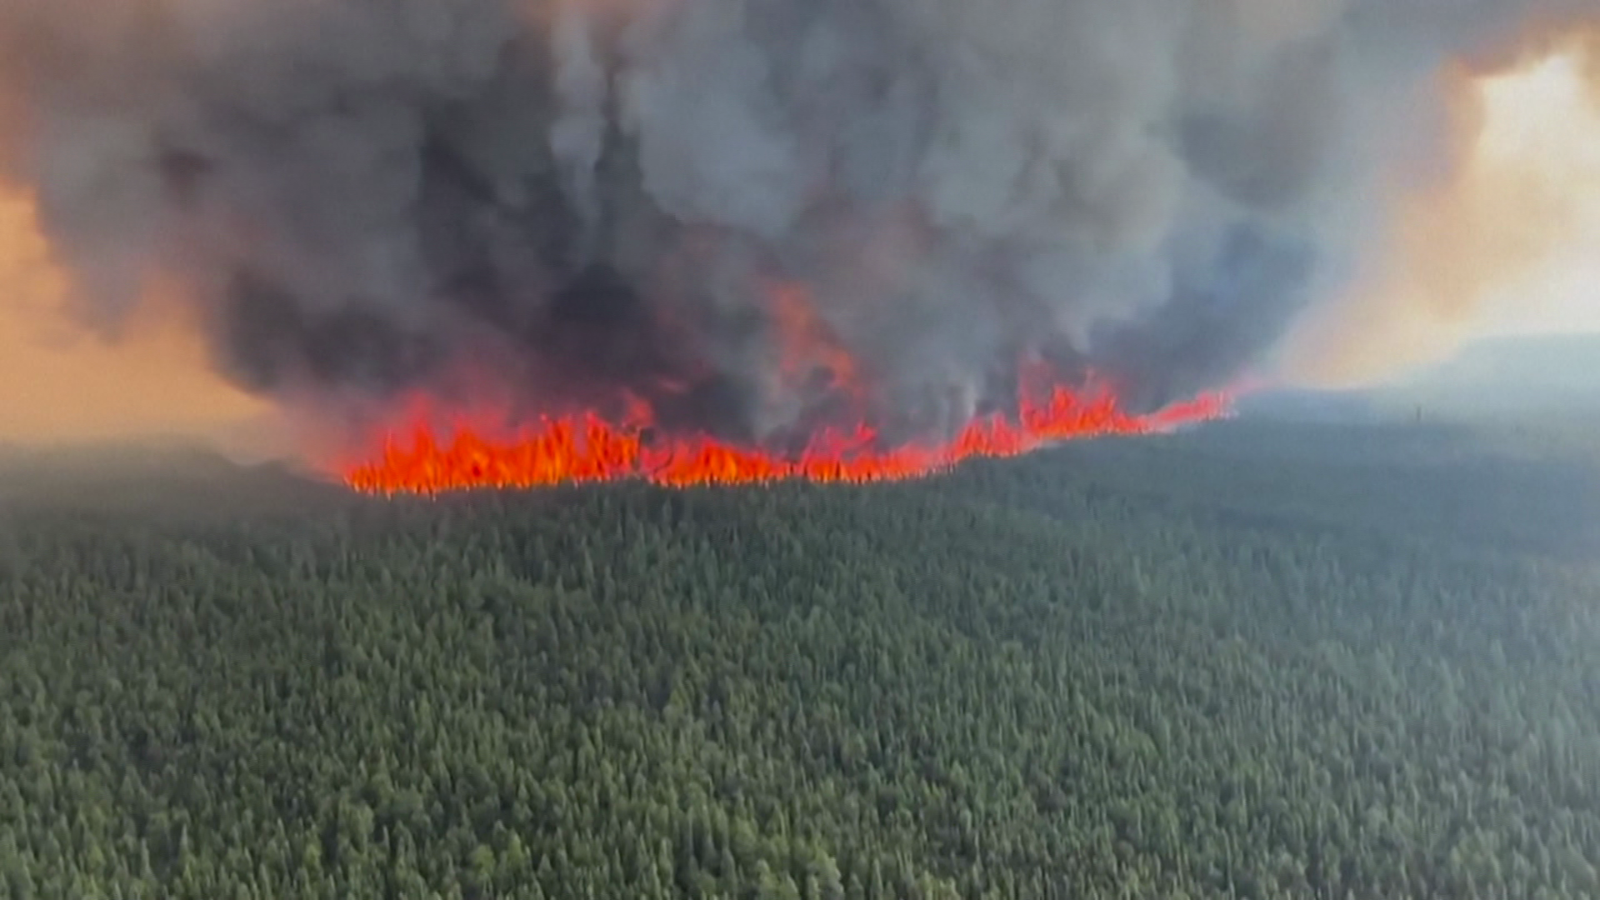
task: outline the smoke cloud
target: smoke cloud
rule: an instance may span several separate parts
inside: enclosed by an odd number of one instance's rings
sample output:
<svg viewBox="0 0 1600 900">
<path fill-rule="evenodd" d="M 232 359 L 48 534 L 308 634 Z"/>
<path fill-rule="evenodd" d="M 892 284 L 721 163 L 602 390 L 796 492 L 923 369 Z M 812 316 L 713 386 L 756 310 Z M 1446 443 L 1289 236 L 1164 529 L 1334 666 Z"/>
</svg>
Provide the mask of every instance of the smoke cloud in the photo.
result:
<svg viewBox="0 0 1600 900">
<path fill-rule="evenodd" d="M 1314 302 L 1339 294 L 1402 186 L 1451 161 L 1450 95 L 1436 76 L 1447 60 L 1492 67 L 1584 19 L 1595 3 L 1558 0 L 692 0 L 10 0 L 0 11 L 0 104 L 3 177 L 34 192 L 41 231 L 70 276 L 75 311 L 103 334 L 115 335 L 159 280 L 201 324 L 213 363 L 235 386 L 287 402 L 363 406 L 417 387 L 443 395 L 494 390 L 524 413 L 616 402 L 622 388 L 649 399 L 663 420 L 764 441 L 811 424 L 838 394 L 838 368 L 797 378 L 782 297 L 804 296 L 813 370 L 844 352 L 859 366 L 876 422 L 908 432 L 941 431 L 1012 395 L 1019 362 L 1044 357 L 1067 375 L 1099 372 L 1142 409 L 1227 383 L 1273 348 Z"/>
</svg>

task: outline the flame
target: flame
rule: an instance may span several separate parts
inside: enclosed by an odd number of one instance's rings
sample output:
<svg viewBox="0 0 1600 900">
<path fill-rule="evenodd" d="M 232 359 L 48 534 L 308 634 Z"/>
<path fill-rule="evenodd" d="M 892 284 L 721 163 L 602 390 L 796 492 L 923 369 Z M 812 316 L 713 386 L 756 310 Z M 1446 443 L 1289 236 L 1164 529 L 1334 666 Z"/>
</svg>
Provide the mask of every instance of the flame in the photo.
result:
<svg viewBox="0 0 1600 900">
<path fill-rule="evenodd" d="M 988 415 L 972 421 L 948 442 L 881 448 L 878 433 L 868 425 L 820 431 L 800 454 L 787 458 L 758 447 L 736 445 L 704 435 L 654 435 L 649 408 L 637 403 L 628 418 L 614 423 L 591 413 L 551 418 L 507 432 L 483 417 L 458 416 L 442 437 L 436 434 L 428 401 L 420 398 L 411 405 L 412 428 L 385 436 L 376 459 L 345 467 L 342 480 L 357 491 L 380 494 L 429 494 L 485 488 L 530 488 L 621 479 L 639 479 L 670 487 L 803 480 L 828 483 L 863 483 L 912 479 L 945 471 L 972 457 L 1014 457 L 1050 444 L 1088 437 L 1161 433 L 1185 424 L 1219 418 L 1230 410 L 1227 394 L 1207 394 L 1147 416 L 1123 412 L 1113 392 L 1100 387 L 1080 392 L 1044 382 L 1038 372 L 1026 373 L 1016 416 Z"/>
<path fill-rule="evenodd" d="M 1146 434 L 1224 415 L 1229 407 L 1226 394 L 1206 395 L 1147 416 L 1134 416 L 1121 410 L 1115 392 L 1101 385 L 1079 392 L 1061 386 L 1042 362 L 1023 367 L 1014 416 L 991 414 L 974 419 L 948 441 L 891 445 L 868 423 L 868 392 L 860 365 L 816 307 L 807 285 L 774 281 L 764 287 L 773 333 L 776 373 L 785 390 L 843 400 L 841 417 L 857 425 L 816 429 L 800 453 L 782 454 L 762 446 L 733 443 L 704 434 L 662 430 L 647 399 L 625 393 L 616 419 L 592 411 L 543 419 L 509 429 L 498 414 L 510 407 L 490 401 L 474 413 L 440 414 L 437 401 L 426 395 L 414 396 L 401 417 L 409 426 L 380 435 L 376 457 L 341 467 L 344 482 L 360 491 L 382 494 L 409 493 L 430 494 L 484 488 L 528 488 L 634 478 L 670 487 L 803 480 L 827 483 L 862 483 L 910 479 L 948 470 L 967 458 L 1017 456 L 1059 441 L 1096 436 Z"/>
<path fill-rule="evenodd" d="M 830 390 L 845 393 L 858 400 L 861 396 L 860 379 L 854 357 L 844 348 L 837 335 L 817 311 L 810 298 L 809 292 L 803 285 L 786 283 L 771 286 L 767 293 L 779 341 L 779 372 L 790 386 L 804 385 L 815 376 L 822 376 Z"/>
</svg>

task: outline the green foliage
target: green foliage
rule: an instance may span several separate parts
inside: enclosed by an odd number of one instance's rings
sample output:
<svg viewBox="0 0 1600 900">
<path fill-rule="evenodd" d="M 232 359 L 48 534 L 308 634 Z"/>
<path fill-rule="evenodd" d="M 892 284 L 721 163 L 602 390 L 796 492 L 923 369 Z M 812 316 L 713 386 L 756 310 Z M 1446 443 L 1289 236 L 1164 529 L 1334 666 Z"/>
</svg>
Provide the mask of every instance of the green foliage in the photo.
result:
<svg viewBox="0 0 1600 900">
<path fill-rule="evenodd" d="M 1423 481 L 1381 481 L 1355 462 L 1332 469 L 1281 449 L 1277 465 L 1226 467 L 1260 442 L 1202 439 L 1069 449 L 911 485 L 664 492 L 636 485 L 433 501 L 316 501 L 297 516 L 163 517 L 41 509 L 15 513 L 0 566 L 0 898 L 733 898 L 983 900 L 994 898 L 1576 898 L 1600 893 L 1600 571 L 1570 554 L 1492 552 L 1493 520 L 1465 529 L 1393 529 L 1394 516 L 1459 499 L 1479 474 L 1466 464 Z"/>
</svg>

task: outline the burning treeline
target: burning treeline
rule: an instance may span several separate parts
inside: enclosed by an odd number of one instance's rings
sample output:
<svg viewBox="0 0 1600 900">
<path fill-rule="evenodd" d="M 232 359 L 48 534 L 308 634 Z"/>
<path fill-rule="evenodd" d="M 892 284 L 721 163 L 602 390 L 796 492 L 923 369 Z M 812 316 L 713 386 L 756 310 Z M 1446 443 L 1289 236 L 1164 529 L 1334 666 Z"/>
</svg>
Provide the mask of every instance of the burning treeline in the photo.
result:
<svg viewBox="0 0 1600 900">
<path fill-rule="evenodd" d="M 109 336 L 158 285 L 202 323 L 216 368 L 239 387 L 341 424 L 357 452 L 349 480 L 370 489 L 426 489 L 637 474 L 673 483 L 770 477 L 871 478 L 918 474 L 974 453 L 1013 453 L 1083 433 L 1134 433 L 1217 412 L 1219 392 L 1264 359 L 1311 305 L 1330 298 L 1382 229 L 1399 185 L 1447 164 L 1452 140 L 1440 72 L 1447 65 L 1492 65 L 1582 24 L 1594 3 L 1414 0 L 455 0 L 11 0 L 0 11 L 4 177 L 31 197 L 53 255 L 70 276 L 80 320 Z"/>
</svg>

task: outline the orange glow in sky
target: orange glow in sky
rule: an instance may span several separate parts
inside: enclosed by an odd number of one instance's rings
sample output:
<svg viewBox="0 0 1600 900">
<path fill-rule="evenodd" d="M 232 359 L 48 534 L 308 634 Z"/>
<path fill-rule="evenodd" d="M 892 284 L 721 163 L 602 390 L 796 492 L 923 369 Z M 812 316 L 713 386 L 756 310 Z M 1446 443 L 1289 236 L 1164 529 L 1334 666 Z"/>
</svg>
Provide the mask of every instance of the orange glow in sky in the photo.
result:
<svg viewBox="0 0 1600 900">
<path fill-rule="evenodd" d="M 1545 61 L 1522 73 L 1488 80 L 1483 89 L 1490 116 L 1478 147 L 1486 166 L 1537 171 L 1534 186 L 1547 219 L 1544 229 L 1550 240 L 1536 250 L 1526 267 L 1491 288 L 1486 299 L 1486 325 L 1497 330 L 1538 331 L 1600 330 L 1600 104 L 1584 80 L 1583 62 L 1570 54 Z"/>
<path fill-rule="evenodd" d="M 1506 71 L 1473 78 L 1458 74 L 1449 87 L 1458 108 L 1459 139 L 1469 143 L 1460 170 L 1444 184 L 1406 197 L 1398 206 L 1385 252 L 1347 300 L 1312 318 L 1292 339 L 1286 356 L 1295 379 L 1319 385 L 1375 382 L 1409 365 L 1445 358 L 1467 340 L 1503 333 L 1600 331 L 1600 106 L 1585 79 L 1585 60 L 1574 49 Z"/>
<path fill-rule="evenodd" d="M 0 188 L 0 442 L 32 443 L 154 436 L 204 436 L 265 411 L 263 404 L 226 385 L 208 368 L 198 333 L 169 308 L 174 304 L 147 303 L 148 315 L 135 318 L 123 339 L 112 345 L 70 320 L 65 312 L 69 286 L 35 225 L 33 204 L 25 193 Z"/>
</svg>

